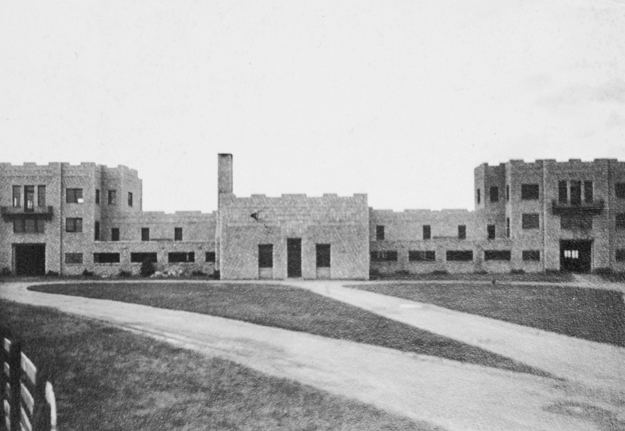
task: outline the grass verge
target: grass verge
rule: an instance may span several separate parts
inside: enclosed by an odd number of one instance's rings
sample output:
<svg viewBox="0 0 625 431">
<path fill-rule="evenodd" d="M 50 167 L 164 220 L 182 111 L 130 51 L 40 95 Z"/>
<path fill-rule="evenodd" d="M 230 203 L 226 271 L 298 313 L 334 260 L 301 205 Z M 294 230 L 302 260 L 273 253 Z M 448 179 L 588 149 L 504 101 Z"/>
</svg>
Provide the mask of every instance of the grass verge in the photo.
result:
<svg viewBox="0 0 625 431">
<path fill-rule="evenodd" d="M 443 307 L 580 338 L 625 347 L 625 306 L 622 295 L 615 291 L 558 286 L 534 286 L 466 284 L 468 285 L 427 283 L 411 284 L 388 284 L 351 285 L 351 287 L 385 295 L 389 295 L 419 302 L 430 303 Z"/>
<path fill-rule="evenodd" d="M 491 282 L 492 280 L 501 281 L 514 281 L 544 283 L 560 283 L 574 281 L 573 273 L 554 271 L 553 272 L 531 273 L 464 273 L 452 273 L 438 272 L 419 274 L 411 274 L 404 272 L 399 272 L 391 274 L 385 274 L 375 273 L 371 274 L 371 281 L 381 280 L 384 281 L 404 280 L 427 281 L 433 280 L 468 281 L 484 281 Z"/>
<path fill-rule="evenodd" d="M 58 406 L 60 429 L 68 431 L 97 430 L 111 431 L 116 430 L 257 430 L 261 429 L 284 430 L 430 430 L 440 429 L 426 423 L 416 423 L 361 403 L 337 396 L 288 380 L 271 377 L 226 360 L 211 358 L 93 321 L 75 317 L 46 308 L 23 305 L 0 300 L 0 325 L 10 327 L 23 340 L 25 353 L 37 364 L 48 363 L 52 369 Z"/>
<path fill-rule="evenodd" d="M 44 292 L 120 301 L 170 309 L 180 310 L 241 320 L 256 324 L 315 334 L 327 337 L 353 341 L 497 368 L 545 376 L 545 373 L 500 355 L 383 317 L 359 308 L 321 296 L 305 290 L 287 286 L 275 285 L 204 283 L 145 283 L 126 284 L 118 283 L 64 284 L 35 286 L 28 289 Z"/>
</svg>

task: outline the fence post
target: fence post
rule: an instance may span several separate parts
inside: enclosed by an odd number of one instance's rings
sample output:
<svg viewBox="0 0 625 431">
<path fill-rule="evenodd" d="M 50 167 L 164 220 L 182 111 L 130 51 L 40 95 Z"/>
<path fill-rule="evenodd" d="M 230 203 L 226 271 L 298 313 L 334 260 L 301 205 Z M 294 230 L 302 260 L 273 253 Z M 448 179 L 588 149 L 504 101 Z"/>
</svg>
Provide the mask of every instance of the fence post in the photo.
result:
<svg viewBox="0 0 625 431">
<path fill-rule="evenodd" d="M 4 348 L 4 339 L 8 337 L 8 330 L 4 327 L 0 327 L 0 429 L 6 429 L 5 408 L 4 401 L 9 396 L 6 393 L 6 386 L 8 383 L 8 376 L 5 369 L 5 363 L 8 363 L 8 358 L 7 353 Z"/>
<path fill-rule="evenodd" d="M 36 382 L 33 396 L 36 400 L 35 405 L 35 409 L 33 412 L 33 431 L 50 431 L 52 427 L 51 426 L 50 406 L 46 400 L 46 385 L 51 377 L 50 368 L 46 365 L 45 365 L 37 370 Z"/>
<path fill-rule="evenodd" d="M 8 360 L 10 371 L 9 382 L 11 390 L 9 395 L 11 431 L 20 431 L 20 386 L 21 364 L 21 342 L 14 339 L 12 339 Z"/>
</svg>

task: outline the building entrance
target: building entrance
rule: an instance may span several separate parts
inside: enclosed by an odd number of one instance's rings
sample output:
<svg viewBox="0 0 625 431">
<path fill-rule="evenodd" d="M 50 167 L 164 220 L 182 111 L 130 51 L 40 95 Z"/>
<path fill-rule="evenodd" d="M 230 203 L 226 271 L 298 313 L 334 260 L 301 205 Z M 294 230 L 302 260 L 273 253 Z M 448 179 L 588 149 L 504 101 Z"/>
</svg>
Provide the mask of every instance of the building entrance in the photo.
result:
<svg viewBox="0 0 625 431">
<path fill-rule="evenodd" d="M 292 278 L 298 278 L 302 276 L 301 263 L 301 238 L 287 238 L 287 277 Z"/>
<path fill-rule="evenodd" d="M 560 269 L 564 271 L 579 272 L 590 272 L 591 268 L 592 245 L 592 241 L 586 240 L 562 240 L 560 243 Z"/>
<path fill-rule="evenodd" d="M 45 244 L 14 244 L 13 247 L 14 256 L 15 274 L 19 276 L 30 276 L 45 275 Z"/>
</svg>

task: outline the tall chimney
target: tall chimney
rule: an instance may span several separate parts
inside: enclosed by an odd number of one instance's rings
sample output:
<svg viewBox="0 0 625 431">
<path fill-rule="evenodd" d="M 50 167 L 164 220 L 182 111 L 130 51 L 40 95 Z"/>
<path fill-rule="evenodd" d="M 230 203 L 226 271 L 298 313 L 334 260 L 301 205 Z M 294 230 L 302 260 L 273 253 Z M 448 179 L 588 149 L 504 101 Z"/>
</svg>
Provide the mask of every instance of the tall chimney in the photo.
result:
<svg viewBox="0 0 625 431">
<path fill-rule="evenodd" d="M 232 154 L 218 154 L 218 194 L 233 193 L 233 158 Z"/>
</svg>

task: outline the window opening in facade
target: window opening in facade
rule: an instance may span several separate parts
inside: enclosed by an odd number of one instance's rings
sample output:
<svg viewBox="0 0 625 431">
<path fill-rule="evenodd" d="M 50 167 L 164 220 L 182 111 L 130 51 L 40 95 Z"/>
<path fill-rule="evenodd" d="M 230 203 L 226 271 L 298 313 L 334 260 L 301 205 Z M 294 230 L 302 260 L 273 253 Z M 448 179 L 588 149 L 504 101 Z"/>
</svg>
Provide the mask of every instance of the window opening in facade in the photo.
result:
<svg viewBox="0 0 625 431">
<path fill-rule="evenodd" d="M 21 187 L 19 186 L 13 186 L 12 189 L 12 206 L 15 207 L 20 207 L 21 205 Z"/>
<path fill-rule="evenodd" d="M 429 225 L 424 225 L 423 228 L 423 240 L 427 240 L 431 239 L 431 226 Z"/>
<path fill-rule="evenodd" d="M 506 201 L 509 201 L 510 199 L 510 186 L 508 185 L 506 185 Z"/>
<path fill-rule="evenodd" d="M 95 203 L 99 205 L 100 203 L 100 191 L 101 190 L 97 189 L 95 191 Z"/>
<path fill-rule="evenodd" d="M 43 220 L 39 219 L 28 219 L 21 218 L 13 220 L 13 233 L 45 233 L 45 224 Z"/>
<path fill-rule="evenodd" d="M 150 229 L 148 228 L 141 228 L 141 240 L 144 241 L 150 241 Z"/>
<path fill-rule="evenodd" d="M 625 249 L 617 249 L 615 252 L 615 260 L 619 262 L 621 262 L 625 261 Z"/>
<path fill-rule="evenodd" d="M 410 262 L 434 262 L 436 259 L 436 255 L 435 251 L 416 251 L 412 250 L 408 252 L 408 257 Z"/>
<path fill-rule="evenodd" d="M 27 212 L 33 212 L 35 207 L 35 193 L 34 186 L 24 186 L 24 190 L 25 210 Z"/>
<path fill-rule="evenodd" d="M 209 263 L 213 263 L 216 262 L 216 253 L 214 252 L 206 252 L 205 255 L 205 262 Z"/>
<path fill-rule="evenodd" d="M 116 205 L 117 202 L 116 197 L 116 190 L 109 190 L 108 193 L 108 204 L 111 205 Z"/>
<path fill-rule="evenodd" d="M 466 240 L 466 225 L 458 225 L 458 239 L 464 240 L 465 238 Z"/>
<path fill-rule="evenodd" d="M 69 188 L 67 189 L 66 190 L 66 203 L 82 203 L 83 201 L 83 189 L 81 188 Z"/>
<path fill-rule="evenodd" d="M 625 229 L 625 213 L 618 213 L 620 214 L 616 214 L 616 224 L 615 226 L 617 230 Z"/>
<path fill-rule="evenodd" d="M 93 255 L 94 263 L 120 263 L 120 253 L 94 253 Z"/>
<path fill-rule="evenodd" d="M 563 203 L 564 204 L 568 203 L 568 186 L 567 181 L 559 181 L 558 186 L 558 199 L 559 203 Z"/>
<path fill-rule="evenodd" d="M 594 198 L 593 193 L 593 182 L 591 181 L 584 181 L 584 202 L 587 203 L 592 203 Z"/>
<path fill-rule="evenodd" d="M 540 251 L 538 250 L 523 250 L 522 253 L 522 260 L 525 261 L 540 261 Z"/>
<path fill-rule="evenodd" d="M 168 262 L 171 263 L 191 263 L 195 262 L 195 253 L 193 252 L 172 252 L 168 253 Z"/>
<path fill-rule="evenodd" d="M 509 250 L 485 250 L 484 253 L 484 260 L 487 261 L 493 260 L 502 261 L 510 261 L 511 259 L 511 251 Z"/>
<path fill-rule="evenodd" d="M 128 206 L 131 207 L 133 206 L 133 194 L 132 192 L 128 192 Z"/>
<path fill-rule="evenodd" d="M 82 218 L 66 218 L 66 232 L 78 233 L 82 232 Z"/>
<path fill-rule="evenodd" d="M 142 263 L 146 261 L 153 263 L 157 263 L 157 253 L 153 252 L 135 252 L 131 253 L 130 258 L 131 263 Z"/>
<path fill-rule="evenodd" d="M 539 229 L 539 214 L 537 213 L 531 213 L 527 214 L 522 214 L 522 229 Z"/>
<path fill-rule="evenodd" d="M 506 218 L 506 237 L 509 238 L 510 238 L 511 233 L 510 232 L 510 217 Z"/>
<path fill-rule="evenodd" d="M 498 202 L 499 200 L 499 196 L 498 187 L 490 187 L 490 201 L 493 202 Z"/>
<path fill-rule="evenodd" d="M 570 201 L 571 205 L 580 205 L 582 201 L 581 196 L 581 181 L 570 181 Z"/>
<path fill-rule="evenodd" d="M 621 199 L 625 199 L 625 182 L 621 183 L 616 183 L 615 186 L 615 194 L 617 198 Z"/>
<path fill-rule="evenodd" d="M 259 244 L 258 249 L 258 262 L 259 268 L 273 268 L 273 244 Z"/>
<path fill-rule="evenodd" d="M 37 205 L 40 207 L 45 207 L 46 205 L 46 186 L 44 185 L 40 185 L 38 186 L 37 195 Z"/>
<path fill-rule="evenodd" d="M 446 251 L 446 260 L 449 261 L 472 261 L 473 259 L 473 251 L 469 250 L 450 250 Z"/>
<path fill-rule="evenodd" d="M 316 244 L 316 268 L 329 268 L 331 265 L 331 244 Z"/>
<path fill-rule="evenodd" d="M 385 226 L 381 225 L 377 225 L 376 228 L 376 240 L 379 241 L 383 241 L 385 238 Z"/>
<path fill-rule="evenodd" d="M 372 261 L 377 262 L 394 262 L 398 260 L 398 252 L 396 251 L 374 251 L 370 253 L 371 259 Z"/>
<path fill-rule="evenodd" d="M 488 239 L 495 239 L 496 235 L 496 229 L 495 225 L 487 225 L 487 235 Z"/>
<path fill-rule="evenodd" d="M 521 187 L 521 199 L 524 200 L 538 200 L 539 198 L 539 185 L 537 184 L 522 184 Z"/>
<path fill-rule="evenodd" d="M 476 196 L 477 204 L 479 205 L 481 202 L 481 192 L 479 188 L 477 190 Z"/>
<path fill-rule="evenodd" d="M 114 241 L 119 241 L 120 237 L 120 229 L 118 228 L 112 228 L 111 231 L 111 240 Z"/>
<path fill-rule="evenodd" d="M 68 264 L 82 264 L 83 262 L 83 253 L 65 253 L 65 263 Z"/>
<path fill-rule="evenodd" d="M 100 223 L 99 221 L 95 221 L 94 226 L 94 240 L 96 241 L 100 241 Z"/>
<path fill-rule="evenodd" d="M 592 230 L 592 216 L 588 214 L 562 214 L 560 220 L 561 229 L 566 230 Z"/>
<path fill-rule="evenodd" d="M 181 227 L 176 227 L 174 231 L 174 240 L 177 241 L 182 241 L 183 239 L 183 228 Z"/>
</svg>

